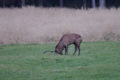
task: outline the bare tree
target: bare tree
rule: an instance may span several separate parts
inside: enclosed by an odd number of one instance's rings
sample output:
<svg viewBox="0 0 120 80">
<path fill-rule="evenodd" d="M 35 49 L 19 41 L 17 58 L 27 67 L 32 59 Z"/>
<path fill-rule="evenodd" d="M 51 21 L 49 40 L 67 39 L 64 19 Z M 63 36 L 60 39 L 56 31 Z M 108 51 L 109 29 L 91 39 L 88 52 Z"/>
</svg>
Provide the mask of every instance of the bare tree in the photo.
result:
<svg viewBox="0 0 120 80">
<path fill-rule="evenodd" d="M 6 0 L 2 0 L 3 4 L 2 7 L 4 8 L 6 5 Z"/>
<path fill-rule="evenodd" d="M 105 0 L 99 0 L 99 4 L 100 8 L 105 8 Z"/>
<path fill-rule="evenodd" d="M 83 8 L 86 9 L 87 7 L 87 1 L 85 0 L 83 0 Z"/>
<path fill-rule="evenodd" d="M 43 0 L 39 0 L 39 2 L 38 6 L 41 7 L 43 6 Z"/>
<path fill-rule="evenodd" d="M 63 7 L 63 0 L 59 0 L 60 6 L 61 7 Z"/>
<path fill-rule="evenodd" d="M 95 8 L 96 6 L 95 0 L 92 0 L 92 7 Z"/>
<path fill-rule="evenodd" d="M 25 0 L 22 0 L 22 6 L 25 6 Z"/>
</svg>

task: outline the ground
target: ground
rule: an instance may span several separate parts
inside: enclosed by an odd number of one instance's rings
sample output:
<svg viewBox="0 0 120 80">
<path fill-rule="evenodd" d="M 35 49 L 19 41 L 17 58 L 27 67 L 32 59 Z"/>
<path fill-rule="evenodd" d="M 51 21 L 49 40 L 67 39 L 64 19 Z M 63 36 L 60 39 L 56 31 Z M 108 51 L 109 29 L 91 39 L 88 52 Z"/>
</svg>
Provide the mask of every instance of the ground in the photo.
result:
<svg viewBox="0 0 120 80">
<path fill-rule="evenodd" d="M 51 53 L 47 53 L 43 54 L 42 52 L 48 50 L 53 50 L 56 44 L 25 44 L 17 45 L 19 44 L 13 45 L 0 45 L 0 80 L 81 80 L 120 80 L 120 42 L 83 42 L 81 45 L 81 54 L 82 55 L 78 56 L 78 51 L 73 57 L 74 47 L 75 46 L 70 46 L 68 52 L 68 56 L 62 55 L 57 54 L 59 55 L 52 54 L 54 55 L 48 55 Z"/>
</svg>

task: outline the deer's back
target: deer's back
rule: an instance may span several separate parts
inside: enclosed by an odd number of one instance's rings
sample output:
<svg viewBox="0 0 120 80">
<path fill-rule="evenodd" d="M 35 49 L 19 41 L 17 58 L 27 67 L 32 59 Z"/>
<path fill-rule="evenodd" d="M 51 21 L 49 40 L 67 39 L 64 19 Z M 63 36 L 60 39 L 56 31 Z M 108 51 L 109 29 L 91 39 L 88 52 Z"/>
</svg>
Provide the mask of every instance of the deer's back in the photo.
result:
<svg viewBox="0 0 120 80">
<path fill-rule="evenodd" d="M 67 34 L 63 35 L 63 36 L 60 41 L 64 43 L 62 44 L 64 44 L 68 45 L 73 43 L 79 38 L 81 38 L 81 36 L 77 34 L 73 33 L 69 34 Z"/>
</svg>

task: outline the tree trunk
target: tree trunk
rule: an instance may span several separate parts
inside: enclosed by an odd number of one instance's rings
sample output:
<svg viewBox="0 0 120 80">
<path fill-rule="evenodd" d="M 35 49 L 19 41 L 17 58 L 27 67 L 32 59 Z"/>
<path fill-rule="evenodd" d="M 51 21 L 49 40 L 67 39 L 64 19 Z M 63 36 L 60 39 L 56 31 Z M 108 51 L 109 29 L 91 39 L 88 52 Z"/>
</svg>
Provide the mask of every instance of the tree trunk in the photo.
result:
<svg viewBox="0 0 120 80">
<path fill-rule="evenodd" d="M 105 8 L 105 0 L 99 0 L 99 4 L 100 8 Z"/>
<path fill-rule="evenodd" d="M 22 6 L 25 6 L 25 0 L 22 0 Z"/>
<path fill-rule="evenodd" d="M 92 8 L 95 8 L 96 6 L 95 0 L 92 0 Z"/>
<path fill-rule="evenodd" d="M 43 0 L 39 0 L 39 2 L 38 6 L 41 7 L 43 6 Z"/>
<path fill-rule="evenodd" d="M 86 0 L 83 0 L 83 8 L 86 9 L 88 7 L 86 6 L 87 4 Z"/>
<path fill-rule="evenodd" d="M 6 0 L 3 0 L 3 4 L 2 7 L 4 8 L 6 5 Z"/>
<path fill-rule="evenodd" d="M 63 6 L 63 0 L 59 0 L 60 5 L 61 9 Z"/>
</svg>

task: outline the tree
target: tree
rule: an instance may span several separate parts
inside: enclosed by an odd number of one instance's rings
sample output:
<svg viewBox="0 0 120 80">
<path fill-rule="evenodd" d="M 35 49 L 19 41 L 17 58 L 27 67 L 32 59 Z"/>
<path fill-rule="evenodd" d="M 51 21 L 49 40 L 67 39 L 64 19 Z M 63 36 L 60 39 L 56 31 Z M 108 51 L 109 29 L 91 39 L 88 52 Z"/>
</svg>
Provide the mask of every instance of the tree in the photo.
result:
<svg viewBox="0 0 120 80">
<path fill-rule="evenodd" d="M 95 0 L 92 0 L 92 8 L 95 8 L 96 6 Z"/>
<path fill-rule="evenodd" d="M 86 8 L 87 4 L 86 0 L 83 0 L 83 8 L 86 9 L 87 7 Z"/>
<path fill-rule="evenodd" d="M 3 9 L 6 5 L 6 0 L 2 0 L 3 4 L 2 5 Z"/>
<path fill-rule="evenodd" d="M 63 7 L 63 0 L 59 0 L 60 4 L 60 7 Z"/>
<path fill-rule="evenodd" d="M 43 0 L 39 0 L 39 2 L 38 6 L 42 7 L 43 5 Z"/>
<path fill-rule="evenodd" d="M 105 8 L 105 0 L 99 0 L 99 4 L 100 8 Z"/>
<path fill-rule="evenodd" d="M 22 0 L 22 6 L 25 6 L 25 0 Z"/>
</svg>

